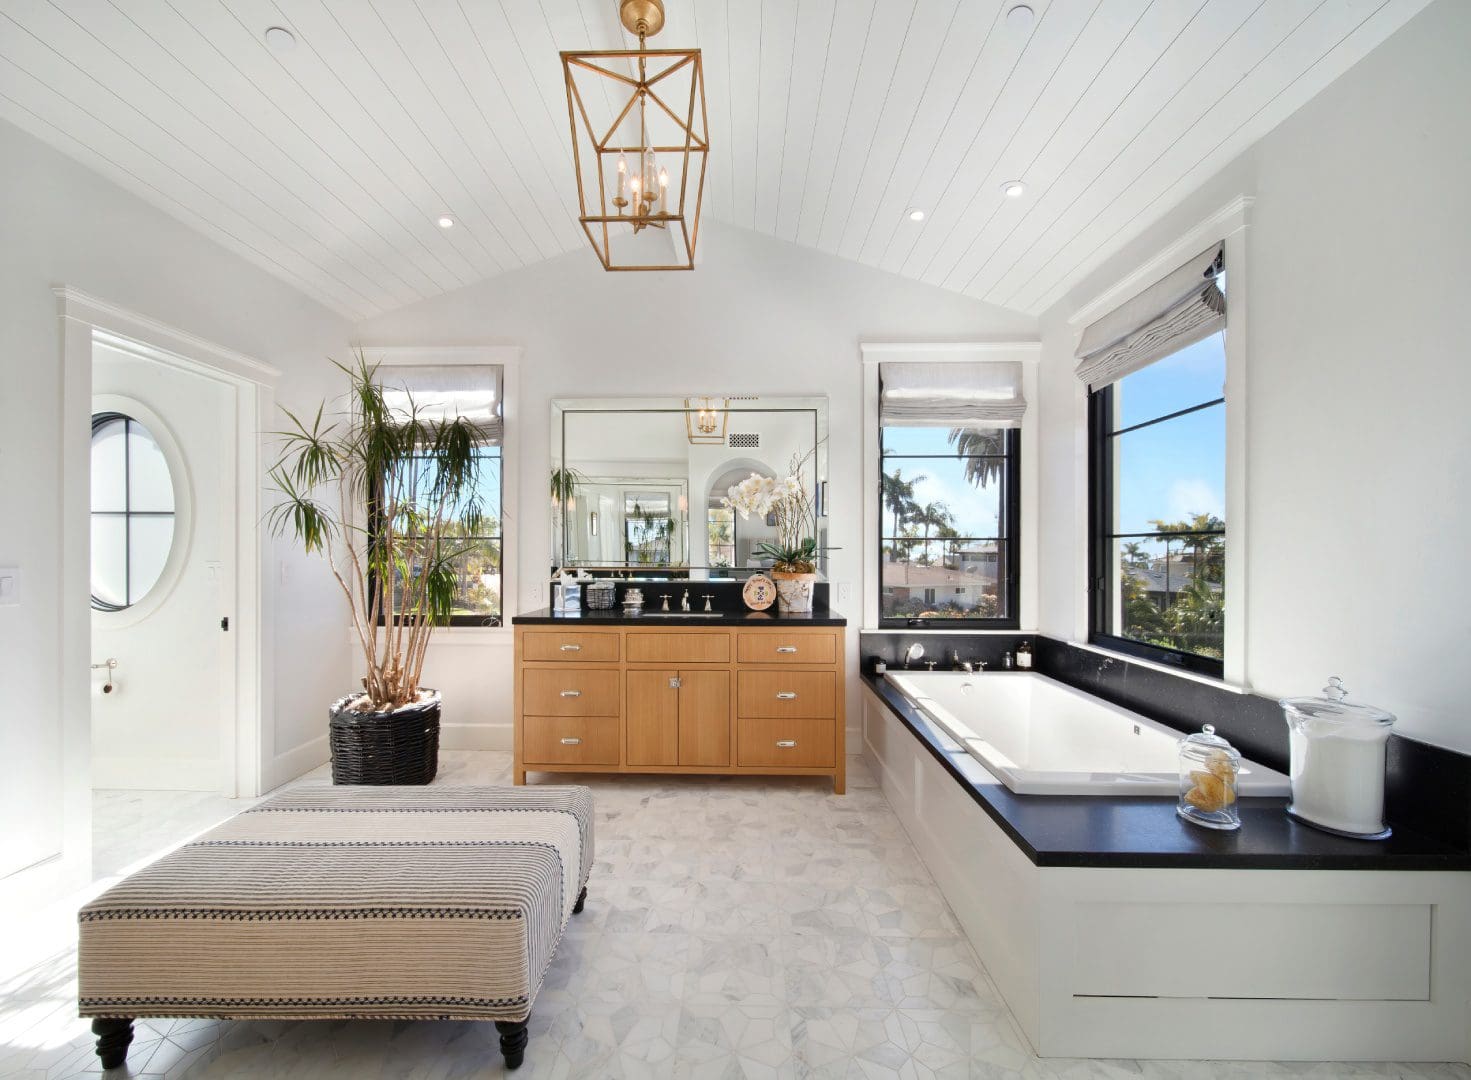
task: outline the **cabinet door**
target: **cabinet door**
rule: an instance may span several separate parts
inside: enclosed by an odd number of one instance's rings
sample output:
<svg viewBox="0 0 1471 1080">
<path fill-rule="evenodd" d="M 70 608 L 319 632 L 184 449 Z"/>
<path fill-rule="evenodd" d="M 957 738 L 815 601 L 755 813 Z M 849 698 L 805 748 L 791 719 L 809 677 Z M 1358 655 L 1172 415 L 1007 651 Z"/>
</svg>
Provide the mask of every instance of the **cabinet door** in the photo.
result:
<svg viewBox="0 0 1471 1080">
<path fill-rule="evenodd" d="M 679 673 L 674 670 L 629 670 L 626 674 L 626 761 L 628 765 L 675 765 L 679 763 L 680 725 L 680 704 Z"/>
<path fill-rule="evenodd" d="M 729 766 L 730 759 L 730 672 L 724 671 L 682 670 L 680 674 L 678 737 L 678 763 L 682 766 Z"/>
</svg>

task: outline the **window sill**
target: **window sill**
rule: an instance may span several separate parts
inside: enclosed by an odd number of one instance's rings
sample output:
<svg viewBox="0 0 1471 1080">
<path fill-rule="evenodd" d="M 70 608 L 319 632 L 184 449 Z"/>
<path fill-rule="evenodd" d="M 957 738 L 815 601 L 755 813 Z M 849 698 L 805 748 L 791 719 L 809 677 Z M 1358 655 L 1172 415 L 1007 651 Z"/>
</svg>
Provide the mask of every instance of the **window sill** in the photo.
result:
<svg viewBox="0 0 1471 1080">
<path fill-rule="evenodd" d="M 1097 645 L 1091 642 L 1073 640 L 1068 643 L 1076 648 L 1090 652 L 1127 664 L 1136 665 L 1235 694 L 1245 695 L 1253 693 L 1251 687 L 1228 682 L 1223 679 L 1198 673 Z"/>
</svg>

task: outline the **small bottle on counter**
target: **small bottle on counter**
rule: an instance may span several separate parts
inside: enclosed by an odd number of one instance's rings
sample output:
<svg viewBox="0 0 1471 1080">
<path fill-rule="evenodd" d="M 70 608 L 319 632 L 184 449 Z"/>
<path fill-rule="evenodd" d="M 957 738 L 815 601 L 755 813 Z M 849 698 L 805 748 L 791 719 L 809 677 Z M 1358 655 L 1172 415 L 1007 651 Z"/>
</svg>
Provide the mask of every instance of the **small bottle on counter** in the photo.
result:
<svg viewBox="0 0 1471 1080">
<path fill-rule="evenodd" d="M 1010 651 L 1006 651 L 1003 656 L 1002 663 L 1002 669 L 1010 671 L 1015 669 L 1015 659 L 1014 654 Z"/>
<path fill-rule="evenodd" d="M 1029 641 L 1024 640 L 1018 647 L 1016 653 L 1016 665 L 1019 670 L 1031 670 L 1033 665 L 1033 656 L 1032 647 Z"/>
<path fill-rule="evenodd" d="M 1218 830 L 1235 830 L 1241 826 L 1236 788 L 1241 756 L 1227 741 L 1216 734 L 1212 725 L 1206 724 L 1201 731 L 1188 736 L 1179 742 L 1179 800 L 1177 806 L 1177 815 L 1195 824 Z"/>
</svg>

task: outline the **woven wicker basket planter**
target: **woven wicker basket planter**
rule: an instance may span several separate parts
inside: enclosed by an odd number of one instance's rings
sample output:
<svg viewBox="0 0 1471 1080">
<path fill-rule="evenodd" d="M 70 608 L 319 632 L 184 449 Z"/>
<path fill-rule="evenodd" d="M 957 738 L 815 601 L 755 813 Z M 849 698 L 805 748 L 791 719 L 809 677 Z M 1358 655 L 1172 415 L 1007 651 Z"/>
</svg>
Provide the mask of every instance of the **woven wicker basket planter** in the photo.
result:
<svg viewBox="0 0 1471 1080">
<path fill-rule="evenodd" d="M 355 693 L 342 698 L 331 705 L 329 733 L 333 783 L 364 785 L 422 785 L 430 783 L 436 777 L 441 713 L 441 696 L 437 691 L 425 691 L 432 695 L 420 703 L 390 712 L 357 713 L 346 707 L 360 695 Z"/>
</svg>

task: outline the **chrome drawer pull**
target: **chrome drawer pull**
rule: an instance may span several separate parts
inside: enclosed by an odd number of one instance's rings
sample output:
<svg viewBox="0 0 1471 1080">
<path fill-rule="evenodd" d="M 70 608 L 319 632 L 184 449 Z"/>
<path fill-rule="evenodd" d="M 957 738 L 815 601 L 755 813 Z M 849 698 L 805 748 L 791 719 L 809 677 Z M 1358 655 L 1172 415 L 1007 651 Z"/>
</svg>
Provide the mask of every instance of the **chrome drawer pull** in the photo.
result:
<svg viewBox="0 0 1471 1080">
<path fill-rule="evenodd" d="M 564 690 L 560 692 L 560 696 L 564 698 L 576 698 L 581 696 L 582 692 L 579 690 Z"/>
<path fill-rule="evenodd" d="M 561 744 L 571 746 L 580 745 L 582 739 L 573 737 L 567 737 L 560 740 Z"/>
<path fill-rule="evenodd" d="M 795 700 L 797 697 L 797 693 L 792 691 L 783 691 L 777 692 L 776 697 L 779 700 Z"/>
<path fill-rule="evenodd" d="M 796 748 L 796 740 L 778 740 L 775 745 L 779 748 Z"/>
<path fill-rule="evenodd" d="M 566 652 L 572 652 L 581 651 L 582 646 L 578 644 L 562 644 L 559 650 Z"/>
<path fill-rule="evenodd" d="M 798 649 L 796 646 L 788 645 L 786 646 L 777 646 L 775 650 L 777 653 L 784 654 L 793 654 L 797 653 Z"/>
</svg>

